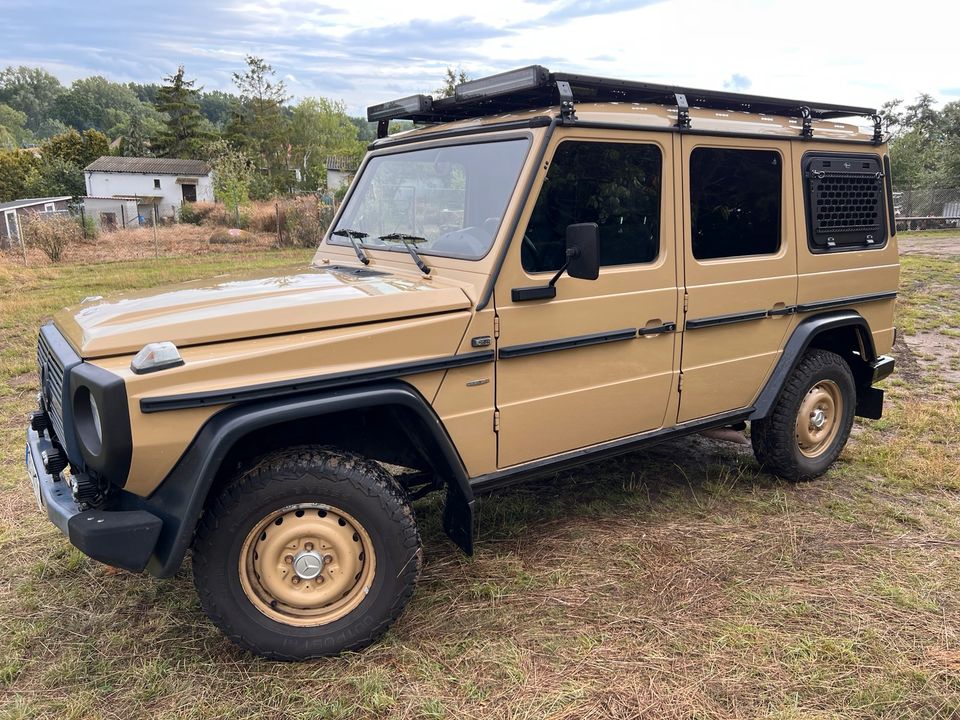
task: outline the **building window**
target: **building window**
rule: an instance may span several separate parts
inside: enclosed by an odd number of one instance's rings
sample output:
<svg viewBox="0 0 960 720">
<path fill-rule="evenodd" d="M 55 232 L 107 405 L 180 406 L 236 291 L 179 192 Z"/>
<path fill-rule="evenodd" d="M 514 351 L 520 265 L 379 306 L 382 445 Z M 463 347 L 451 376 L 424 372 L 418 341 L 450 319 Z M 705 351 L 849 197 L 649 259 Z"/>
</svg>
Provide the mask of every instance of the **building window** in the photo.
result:
<svg viewBox="0 0 960 720">
<path fill-rule="evenodd" d="M 154 188 L 156 189 L 160 189 L 161 187 L 161 183 L 160 179 L 154 179 Z"/>
<path fill-rule="evenodd" d="M 602 266 L 649 263 L 659 255 L 662 154 L 659 147 L 651 144 L 568 141 L 560 144 L 554 156 L 523 239 L 521 255 L 523 269 L 532 273 L 558 270 L 565 263 L 565 237 L 567 225 L 594 221 L 599 227 L 599 258 Z"/>
<path fill-rule="evenodd" d="M 779 152 L 768 150 L 709 148 L 695 148 L 691 154 L 689 166 L 691 227 L 693 257 L 700 260 L 776 253 L 779 248 L 781 232 L 782 161 Z"/>
<path fill-rule="evenodd" d="M 56 208 L 55 204 L 53 203 L 45 203 L 44 206 L 44 212 L 55 212 Z"/>
</svg>

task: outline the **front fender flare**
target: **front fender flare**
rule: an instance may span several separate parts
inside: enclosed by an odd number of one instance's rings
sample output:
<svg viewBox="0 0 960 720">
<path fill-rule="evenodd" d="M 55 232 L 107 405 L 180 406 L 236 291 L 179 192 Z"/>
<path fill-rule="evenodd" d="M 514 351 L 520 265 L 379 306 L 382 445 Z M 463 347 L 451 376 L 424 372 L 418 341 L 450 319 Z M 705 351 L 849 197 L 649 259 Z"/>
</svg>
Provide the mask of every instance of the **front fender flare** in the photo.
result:
<svg viewBox="0 0 960 720">
<path fill-rule="evenodd" d="M 221 465 L 233 446 L 249 433 L 278 424 L 345 411 L 380 406 L 402 406 L 415 412 L 440 449 L 442 458 L 432 458 L 447 483 L 447 499 L 443 524 L 451 538 L 468 554 L 472 552 L 474 497 L 465 468 L 441 422 L 425 399 L 413 388 L 401 382 L 390 382 L 365 387 L 234 405 L 217 413 L 206 422 L 168 476 L 148 498 L 140 498 L 128 493 L 124 493 L 122 506 L 148 510 L 162 519 L 163 526 L 153 554 L 147 565 L 146 572 L 159 577 L 169 577 L 176 573 L 182 562 L 203 512 L 208 495 Z"/>
</svg>

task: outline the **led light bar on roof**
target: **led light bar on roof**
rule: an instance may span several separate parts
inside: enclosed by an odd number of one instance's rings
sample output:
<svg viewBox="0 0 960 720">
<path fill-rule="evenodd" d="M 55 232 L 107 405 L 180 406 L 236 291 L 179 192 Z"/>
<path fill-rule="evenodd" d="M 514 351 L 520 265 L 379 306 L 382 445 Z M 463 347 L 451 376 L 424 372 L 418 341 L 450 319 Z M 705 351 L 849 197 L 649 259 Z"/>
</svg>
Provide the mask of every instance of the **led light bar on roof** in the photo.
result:
<svg viewBox="0 0 960 720">
<path fill-rule="evenodd" d="M 374 121 L 390 119 L 400 116 L 431 112 L 432 106 L 432 96 L 419 94 L 368 107 L 367 114 L 368 121 Z"/>
<path fill-rule="evenodd" d="M 518 91 L 533 89 L 545 86 L 549 81 L 549 70 L 536 64 L 521 69 L 510 71 L 460 84 L 455 87 L 455 97 L 457 101 L 473 100 L 496 96 Z"/>
</svg>

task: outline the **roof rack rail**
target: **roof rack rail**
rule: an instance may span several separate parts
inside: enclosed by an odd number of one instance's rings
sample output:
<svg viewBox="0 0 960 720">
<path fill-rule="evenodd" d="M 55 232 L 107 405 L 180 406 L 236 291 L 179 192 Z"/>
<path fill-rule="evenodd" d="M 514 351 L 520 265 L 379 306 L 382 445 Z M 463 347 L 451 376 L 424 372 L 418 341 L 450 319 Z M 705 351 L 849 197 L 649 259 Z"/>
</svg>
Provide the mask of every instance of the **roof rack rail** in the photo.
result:
<svg viewBox="0 0 960 720">
<path fill-rule="evenodd" d="M 720 91 L 699 89 L 565 73 L 554 73 L 537 64 L 526 67 L 462 83 L 456 86 L 452 97 L 435 99 L 428 95 L 416 95 L 369 107 L 367 113 L 368 121 L 378 121 L 378 137 L 386 137 L 389 120 L 410 120 L 420 123 L 437 123 L 559 105 L 569 101 L 566 93 L 568 87 L 575 102 L 618 102 L 674 105 L 678 107 L 678 127 L 682 130 L 690 125 L 687 107 L 750 112 L 799 118 L 803 120 L 803 137 L 812 135 L 811 120 L 847 117 L 869 117 L 874 121 L 875 129 L 879 126 L 877 110 L 873 108 L 785 99 Z"/>
</svg>

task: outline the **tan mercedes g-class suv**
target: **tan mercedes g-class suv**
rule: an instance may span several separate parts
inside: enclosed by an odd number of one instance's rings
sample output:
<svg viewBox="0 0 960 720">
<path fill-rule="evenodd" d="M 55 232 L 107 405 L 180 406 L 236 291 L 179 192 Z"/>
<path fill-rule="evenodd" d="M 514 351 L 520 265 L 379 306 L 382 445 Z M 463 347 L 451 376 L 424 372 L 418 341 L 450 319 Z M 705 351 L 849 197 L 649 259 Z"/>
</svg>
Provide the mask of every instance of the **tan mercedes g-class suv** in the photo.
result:
<svg viewBox="0 0 960 720">
<path fill-rule="evenodd" d="M 898 262 L 886 141 L 875 110 L 556 73 L 534 66 L 458 85 L 452 98 L 414 96 L 368 108 L 379 132 L 311 264 L 278 272 L 240 274 L 107 299 L 93 298 L 61 313 L 39 333 L 41 391 L 27 434 L 26 465 L 38 502 L 74 546 L 102 563 L 166 578 L 176 573 L 189 549 L 201 606 L 228 637 L 257 654 L 278 659 L 308 658 L 364 647 L 385 632 L 410 599 L 421 565 L 421 544 L 411 502 L 431 492 L 444 493 L 443 525 L 453 542 L 470 554 L 476 497 L 503 486 L 705 429 L 748 425 L 759 465 L 789 481 L 807 480 L 824 473 L 845 446 L 855 416 L 880 418 L 884 392 L 873 385 L 891 372 Z M 389 135 L 389 123 L 414 120 L 414 130 Z M 869 117 L 868 129 L 836 122 L 841 117 Z"/>
</svg>

